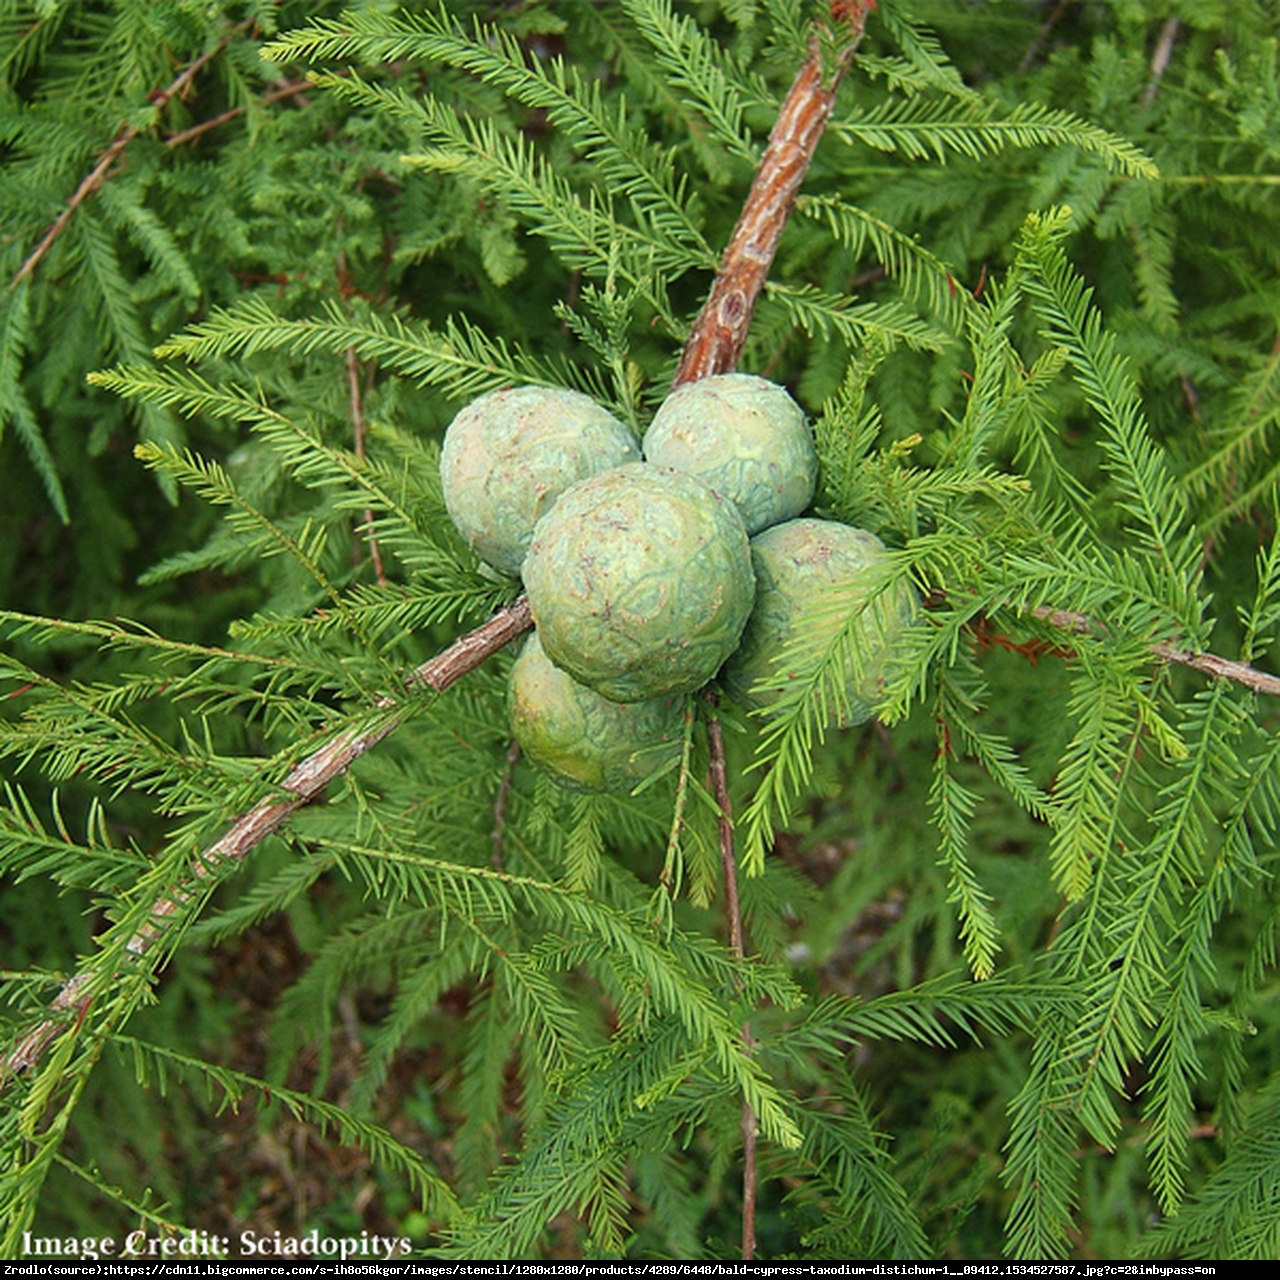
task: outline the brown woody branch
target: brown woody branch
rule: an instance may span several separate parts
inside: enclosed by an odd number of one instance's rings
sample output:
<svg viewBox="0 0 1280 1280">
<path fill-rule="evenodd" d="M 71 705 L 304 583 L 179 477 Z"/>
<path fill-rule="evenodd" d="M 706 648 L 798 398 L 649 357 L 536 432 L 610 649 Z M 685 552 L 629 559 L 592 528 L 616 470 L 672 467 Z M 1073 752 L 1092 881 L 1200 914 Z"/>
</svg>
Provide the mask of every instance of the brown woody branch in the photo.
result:
<svg viewBox="0 0 1280 1280">
<path fill-rule="evenodd" d="M 801 185 L 833 109 L 837 87 L 863 35 L 866 17 L 876 0 L 857 0 L 832 5 L 832 14 L 848 27 L 848 36 L 832 67 L 826 68 L 817 35 L 811 41 L 810 56 L 798 72 L 771 132 L 769 142 L 707 300 L 684 347 L 674 380 L 675 386 L 737 368 L 758 300 Z"/>
<path fill-rule="evenodd" d="M 278 830 L 297 810 L 315 798 L 358 759 L 398 727 L 404 713 L 390 696 L 377 699 L 375 710 L 389 713 L 368 729 L 343 732 L 298 764 L 279 786 L 285 798 L 265 799 L 236 819 L 227 832 L 193 861 L 188 880 L 152 906 L 149 921 L 125 944 L 128 953 L 141 957 L 163 933 L 169 919 L 181 911 L 204 881 L 230 864 L 240 864 L 259 843 Z M 405 682 L 409 689 L 423 685 L 441 693 L 529 627 L 530 620 L 527 603 L 522 598 L 414 670 Z M 24 1036 L 7 1056 L 0 1076 L 32 1067 L 68 1022 L 69 1014 L 82 1019 L 89 1006 L 89 998 L 81 994 L 93 975 L 85 970 L 67 981 L 49 1006 L 59 1016 L 45 1020 Z"/>
<path fill-rule="evenodd" d="M 722 727 L 715 709 L 714 698 L 709 698 L 710 710 L 707 719 L 709 746 L 709 786 L 716 803 L 721 863 L 725 890 L 725 913 L 728 925 L 730 951 L 739 961 L 745 958 L 745 945 L 737 875 L 735 842 Z M 741 1117 L 741 1128 L 743 1139 L 743 1198 L 741 1252 L 743 1260 L 753 1260 L 756 1244 L 756 1222 L 758 1125 L 756 1115 L 749 1101 L 743 1101 Z M 749 1023 L 743 1025 L 741 1032 L 744 1047 L 749 1054 L 755 1045 Z"/>
</svg>

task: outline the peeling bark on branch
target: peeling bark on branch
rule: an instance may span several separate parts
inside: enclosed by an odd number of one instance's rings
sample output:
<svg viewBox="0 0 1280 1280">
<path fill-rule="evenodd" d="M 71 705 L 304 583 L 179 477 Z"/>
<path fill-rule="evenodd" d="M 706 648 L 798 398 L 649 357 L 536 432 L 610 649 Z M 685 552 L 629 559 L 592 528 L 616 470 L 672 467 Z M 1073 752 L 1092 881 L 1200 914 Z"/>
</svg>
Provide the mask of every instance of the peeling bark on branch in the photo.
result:
<svg viewBox="0 0 1280 1280">
<path fill-rule="evenodd" d="M 862 36 L 867 13 L 875 0 L 864 1 L 832 6 L 833 14 L 847 23 L 850 37 L 830 70 L 826 70 L 817 35 L 811 41 L 810 56 L 797 74 L 773 128 L 768 145 L 706 301 L 682 353 L 673 385 L 677 387 L 700 378 L 737 369 L 758 301 L 791 210 L 832 111 L 838 86 Z"/>
</svg>

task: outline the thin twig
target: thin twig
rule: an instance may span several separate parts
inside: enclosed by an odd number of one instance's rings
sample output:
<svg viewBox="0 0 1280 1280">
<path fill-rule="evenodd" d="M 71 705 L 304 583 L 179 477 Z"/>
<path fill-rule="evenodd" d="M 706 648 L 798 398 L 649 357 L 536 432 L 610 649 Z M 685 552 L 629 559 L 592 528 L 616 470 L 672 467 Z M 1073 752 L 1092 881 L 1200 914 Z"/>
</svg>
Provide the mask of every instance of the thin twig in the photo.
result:
<svg viewBox="0 0 1280 1280">
<path fill-rule="evenodd" d="M 1035 60 L 1053 28 L 1071 5 L 1072 0 L 1059 0 L 1059 2 L 1025 52 L 1017 68 L 1017 74 L 1022 75 L 1026 74 Z"/>
<path fill-rule="evenodd" d="M 1152 652 L 1165 661 L 1186 666 L 1211 676 L 1227 679 L 1246 686 L 1255 692 L 1280 696 L 1280 679 L 1237 661 L 1225 659 L 1211 653 L 1196 653 L 1165 642 L 1157 642 L 1151 646 Z"/>
<path fill-rule="evenodd" d="M 244 114 L 248 108 L 244 105 L 239 105 L 180 131 L 167 135 L 164 140 L 166 147 L 175 147 L 186 143 Z M 290 82 L 262 95 L 259 100 L 260 105 L 268 105 L 299 94 L 315 86 L 308 80 Z"/>
<path fill-rule="evenodd" d="M 7 288 L 11 290 L 32 273 L 69 222 L 75 212 L 101 185 L 110 169 L 132 141 L 143 131 L 140 125 L 129 125 L 122 127 L 90 173 L 81 182 L 63 210 L 36 247 L 21 265 Z M 201 69 L 224 50 L 240 32 L 252 26 L 255 20 L 249 19 L 239 24 L 213 47 L 185 67 L 168 87 L 151 95 L 150 99 L 157 116 L 174 96 L 184 93 Z"/>
<path fill-rule="evenodd" d="M 1150 107 L 1156 96 L 1160 82 L 1170 62 L 1180 23 L 1178 17 L 1169 17 L 1163 25 L 1149 67 L 1149 81 L 1144 91 L 1142 102 L 1143 108 Z"/>
<path fill-rule="evenodd" d="M 1164 661 L 1188 667 L 1217 678 L 1224 678 L 1243 685 L 1258 693 L 1280 696 L 1280 679 L 1241 662 L 1225 659 L 1211 653 L 1198 653 L 1167 642 L 1154 642 L 1149 647 L 1153 654 Z M 1083 613 L 1042 606 L 1030 610 L 1034 616 L 1056 627 L 1079 634 L 1098 633 L 1104 629 L 1098 621 Z"/>
<path fill-rule="evenodd" d="M 757 1160 L 759 1127 L 751 1103 L 743 1101 L 741 1123 L 744 1149 L 743 1160 L 743 1199 L 741 1257 L 746 1262 L 754 1259 L 756 1243 L 755 1223 L 758 1181 L 758 1167 Z M 749 1025 L 744 1024 L 742 1032 L 745 1047 L 749 1053 L 754 1046 Z"/>
<path fill-rule="evenodd" d="M 366 457 L 365 442 L 366 430 L 362 404 L 360 381 L 360 369 L 355 347 L 351 346 L 346 349 L 346 360 L 353 433 L 354 453 L 361 461 Z M 372 509 L 366 506 L 364 513 L 365 537 L 374 567 L 376 580 L 379 586 L 386 587 L 388 583 L 381 556 L 378 541 L 374 532 L 374 519 Z"/>
<path fill-rule="evenodd" d="M 707 718 L 709 747 L 709 776 L 710 788 L 717 803 L 717 820 L 721 860 L 726 894 L 725 913 L 728 929 L 730 950 L 739 961 L 745 957 L 743 928 L 738 887 L 732 810 L 728 787 L 723 733 L 719 718 L 714 709 L 714 698 L 708 696 L 707 700 L 712 709 Z"/>
<path fill-rule="evenodd" d="M 722 725 L 715 711 L 714 698 L 709 697 L 710 712 L 707 717 L 709 749 L 709 784 L 716 803 L 720 854 L 725 890 L 725 911 L 731 952 L 738 961 L 745 958 L 744 934 L 738 884 L 731 798 L 729 792 Z M 742 1235 L 741 1254 L 743 1260 L 753 1260 L 756 1245 L 755 1224 L 758 1177 L 757 1162 L 758 1125 L 754 1109 L 745 1099 L 742 1105 L 741 1126 L 744 1146 Z M 741 1033 L 745 1050 L 749 1054 L 754 1046 L 750 1025 L 743 1024 Z"/>
</svg>

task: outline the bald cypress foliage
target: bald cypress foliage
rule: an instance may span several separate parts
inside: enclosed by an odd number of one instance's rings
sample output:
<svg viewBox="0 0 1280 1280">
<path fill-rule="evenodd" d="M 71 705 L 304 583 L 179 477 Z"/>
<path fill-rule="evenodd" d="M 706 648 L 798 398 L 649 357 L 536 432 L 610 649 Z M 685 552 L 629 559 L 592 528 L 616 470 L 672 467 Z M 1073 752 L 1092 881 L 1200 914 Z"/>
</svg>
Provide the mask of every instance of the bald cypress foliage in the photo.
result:
<svg viewBox="0 0 1280 1280">
<path fill-rule="evenodd" d="M 1275 1255 L 1275 857 L 1280 755 L 1274 731 L 1280 554 L 1276 549 L 1278 21 L 1267 4 L 980 5 L 880 0 L 859 41 L 842 25 L 859 6 L 763 0 L 353 6 L 88 1 L 0 4 L 0 699 L 4 976 L 0 1202 L 5 1257 L 21 1257 L 24 1239 L 178 1233 L 336 1238 L 378 1235 L 453 1258 L 1025 1258 Z M 485 568 L 449 522 L 439 481 L 440 437 L 460 406 L 494 388 L 532 383 L 587 392 L 640 436 L 670 388 L 798 72 L 811 56 L 835 101 L 778 243 L 737 365 L 787 386 L 812 421 L 821 466 L 814 513 L 872 531 L 888 548 L 878 582 L 833 590 L 786 651 L 777 699 L 755 713 L 715 686 L 685 699 L 680 749 L 633 794 L 572 794 L 532 768 L 511 740 L 506 680 L 528 618 L 517 581 Z M 842 730 L 833 712 L 864 663 L 858 641 L 909 585 L 924 604 L 895 640 L 875 722 Z"/>
</svg>

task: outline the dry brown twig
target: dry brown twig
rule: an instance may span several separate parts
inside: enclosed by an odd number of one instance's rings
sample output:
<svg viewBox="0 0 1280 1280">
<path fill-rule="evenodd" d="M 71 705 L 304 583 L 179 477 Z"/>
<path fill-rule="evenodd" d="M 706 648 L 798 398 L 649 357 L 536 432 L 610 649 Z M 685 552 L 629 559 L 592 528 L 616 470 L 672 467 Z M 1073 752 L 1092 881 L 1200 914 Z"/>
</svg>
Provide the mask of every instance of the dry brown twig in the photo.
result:
<svg viewBox="0 0 1280 1280">
<path fill-rule="evenodd" d="M 121 128 L 88 175 L 84 178 L 67 202 L 66 206 L 16 272 L 7 288 L 11 290 L 32 273 L 65 228 L 76 211 L 102 184 L 112 167 L 132 141 L 144 131 L 140 125 L 128 125 Z M 223 51 L 241 32 L 250 28 L 257 19 L 248 19 L 235 26 L 213 47 L 187 65 L 167 87 L 152 94 L 150 99 L 158 115 L 173 97 L 185 94 L 200 71 Z"/>
<path fill-rule="evenodd" d="M 353 452 L 362 461 L 366 455 L 365 443 L 366 429 L 360 383 L 360 367 L 354 347 L 348 347 L 345 354 L 348 379 L 349 398 L 353 432 Z M 378 541 L 374 531 L 374 518 L 372 508 L 365 507 L 363 531 L 357 531 L 357 548 L 361 535 L 368 546 L 378 585 L 385 588 L 388 584 Z"/>
<path fill-rule="evenodd" d="M 164 140 L 166 147 L 173 148 L 187 143 L 245 114 L 248 108 L 240 105 L 177 132 L 167 135 Z M 297 95 L 315 87 L 309 79 L 285 83 L 261 95 L 258 103 L 265 106 Z"/>
</svg>

